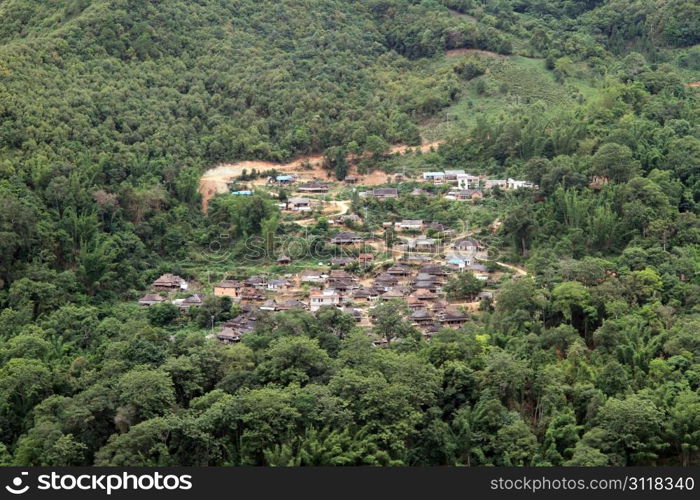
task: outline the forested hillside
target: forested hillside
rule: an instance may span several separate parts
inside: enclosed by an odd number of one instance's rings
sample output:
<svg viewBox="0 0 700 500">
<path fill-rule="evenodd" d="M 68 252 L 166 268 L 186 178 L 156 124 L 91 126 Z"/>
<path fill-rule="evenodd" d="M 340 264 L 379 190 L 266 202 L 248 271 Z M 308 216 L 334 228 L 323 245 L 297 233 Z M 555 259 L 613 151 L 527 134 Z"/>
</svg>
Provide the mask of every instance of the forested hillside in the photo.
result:
<svg viewBox="0 0 700 500">
<path fill-rule="evenodd" d="M 698 465 L 700 457 L 700 6 L 693 0 L 93 0 L 0 0 L 0 465 Z M 333 192 L 334 202 L 363 217 L 368 237 L 388 220 L 425 219 L 459 232 L 464 225 L 490 248 L 488 266 L 504 274 L 462 327 L 442 329 L 427 340 L 409 321 L 404 305 L 389 303 L 367 328 L 336 307 L 263 313 L 239 344 L 224 345 L 211 338 L 212 331 L 245 312 L 225 297 L 208 296 L 200 307 L 181 312 L 169 302 L 141 308 L 136 301 L 162 273 L 180 273 L 207 294 L 216 281 L 264 272 L 279 277 L 333 256 L 328 240 L 337 233 L 323 214 L 309 220 L 280 215 L 277 202 L 288 199 L 285 191 L 213 198 L 208 214 L 202 213 L 198 181 L 205 170 L 223 162 L 250 160 L 285 161 L 309 154 L 325 155 L 328 179 L 342 180 L 348 172 L 404 175 L 395 199 L 361 200 L 353 188 Z M 412 197 L 423 172 L 457 168 L 499 179 L 526 179 L 537 187 L 493 193 L 472 205 L 447 201 L 438 187 Z M 318 243 L 319 255 L 287 268 L 277 264 L 284 238 Z M 447 292 L 462 299 L 482 289 L 472 282 L 449 278 Z M 429 140 L 442 145 L 422 153 L 389 154 L 391 144 L 416 146 Z M 251 264 L 244 260 L 251 240 L 275 255 Z M 387 270 L 378 263 L 363 268 L 363 279 Z M 222 234 L 228 239 L 226 253 L 213 248 Z M 242 191 L 260 172 L 238 178 Z"/>
</svg>

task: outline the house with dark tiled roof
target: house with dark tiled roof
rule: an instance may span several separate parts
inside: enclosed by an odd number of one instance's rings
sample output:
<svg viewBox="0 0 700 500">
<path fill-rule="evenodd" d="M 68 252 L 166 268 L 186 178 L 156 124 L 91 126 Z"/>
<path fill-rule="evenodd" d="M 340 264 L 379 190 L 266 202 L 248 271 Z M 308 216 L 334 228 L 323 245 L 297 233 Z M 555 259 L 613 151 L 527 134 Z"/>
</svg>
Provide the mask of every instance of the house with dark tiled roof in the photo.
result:
<svg viewBox="0 0 700 500">
<path fill-rule="evenodd" d="M 448 272 L 440 265 L 426 265 L 421 268 L 419 272 L 427 274 L 434 276 L 447 276 Z"/>
<path fill-rule="evenodd" d="M 450 305 L 446 300 L 442 299 L 436 299 L 432 304 L 432 310 L 435 314 L 436 313 L 446 310 Z"/>
<path fill-rule="evenodd" d="M 240 296 L 240 300 L 248 302 L 254 302 L 261 301 L 265 300 L 265 295 L 259 290 L 255 288 L 247 287 L 242 289 Z"/>
<path fill-rule="evenodd" d="M 260 304 L 260 310 L 265 311 L 277 311 L 280 309 L 279 308 L 275 300 L 271 299 L 267 299 L 261 306 Z"/>
<path fill-rule="evenodd" d="M 362 242 L 363 238 L 355 233 L 347 232 L 340 232 L 330 239 L 330 242 L 337 245 L 343 245 L 354 244 Z"/>
<path fill-rule="evenodd" d="M 434 293 L 429 290 L 420 288 L 422 289 L 418 289 L 411 294 L 411 296 L 419 300 L 424 302 L 428 302 L 433 301 L 439 297 Z"/>
<path fill-rule="evenodd" d="M 232 319 L 224 323 L 221 330 L 216 334 L 216 338 L 223 343 L 234 343 L 240 341 L 242 336 L 254 330 L 259 312 L 257 309 L 246 306 L 244 312 Z"/>
<path fill-rule="evenodd" d="M 368 195 L 376 198 L 381 200 L 391 198 L 398 198 L 398 190 L 395 188 L 377 188 L 372 190 L 367 193 Z"/>
<path fill-rule="evenodd" d="M 288 310 L 299 309 L 303 310 L 308 309 L 308 305 L 298 300 L 294 299 L 291 299 L 278 304 L 278 309 L 282 311 Z"/>
<path fill-rule="evenodd" d="M 397 290 L 389 290 L 380 296 L 380 299 L 384 301 L 392 300 L 397 299 L 403 299 L 404 295 L 401 291 Z"/>
<path fill-rule="evenodd" d="M 243 282 L 245 287 L 251 288 L 262 289 L 266 288 L 266 279 L 262 277 L 258 276 L 252 276 L 248 278 Z"/>
<path fill-rule="evenodd" d="M 214 286 L 214 296 L 227 296 L 232 298 L 236 298 L 240 296 L 240 291 L 244 285 L 240 281 L 234 280 L 223 280 Z"/>
<path fill-rule="evenodd" d="M 292 197 L 287 200 L 286 206 L 287 210 L 298 211 L 311 211 L 311 201 L 309 198 L 297 197 Z"/>
<path fill-rule="evenodd" d="M 367 301 L 367 302 L 371 301 L 371 297 L 373 296 L 373 292 L 367 288 L 360 288 L 352 292 L 352 296 L 354 300 L 359 301 Z"/>
<path fill-rule="evenodd" d="M 406 297 L 406 302 L 408 306 L 411 310 L 421 309 L 425 308 L 425 303 L 422 301 L 414 297 L 409 295 L 410 296 Z"/>
<path fill-rule="evenodd" d="M 344 270 L 331 270 L 329 276 L 330 279 L 337 279 L 352 280 L 356 281 L 357 277 L 350 273 Z"/>
<path fill-rule="evenodd" d="M 469 237 L 464 237 L 466 238 L 461 238 L 454 241 L 451 246 L 456 250 L 457 250 L 475 253 L 476 252 L 484 249 L 484 245 L 476 239 Z"/>
<path fill-rule="evenodd" d="M 178 306 L 183 309 L 186 309 L 190 307 L 198 307 L 202 305 L 204 301 L 204 296 L 200 294 L 194 294 L 184 299 L 180 304 L 179 302 Z"/>
<path fill-rule="evenodd" d="M 413 282 L 412 287 L 413 291 L 421 289 L 427 290 L 433 293 L 436 293 L 440 291 L 442 287 L 433 278 L 428 280 L 417 280 Z"/>
<path fill-rule="evenodd" d="M 412 272 L 409 267 L 402 264 L 395 264 L 386 270 L 386 273 L 395 276 L 409 276 Z"/>
<path fill-rule="evenodd" d="M 142 306 L 148 306 L 164 302 L 167 300 L 161 296 L 157 294 L 147 294 L 139 299 L 138 304 Z"/>
<path fill-rule="evenodd" d="M 318 194 L 327 193 L 330 189 L 328 184 L 321 183 L 317 182 L 308 182 L 297 187 L 297 191 L 305 193 L 309 193 Z"/>
<path fill-rule="evenodd" d="M 188 289 L 188 283 L 181 276 L 168 273 L 162 275 L 152 283 L 152 288 L 157 291 L 174 292 L 184 291 Z"/>
<path fill-rule="evenodd" d="M 215 335 L 216 339 L 223 344 L 227 344 L 236 343 L 240 342 L 241 336 L 235 329 L 229 326 L 224 325 L 219 332 Z"/>
<path fill-rule="evenodd" d="M 454 327 L 455 326 L 460 326 L 469 320 L 467 314 L 458 309 L 448 307 L 443 311 L 436 314 L 439 321 L 442 325 Z"/>
<path fill-rule="evenodd" d="M 424 308 L 414 310 L 410 317 L 411 321 L 416 325 L 421 325 L 431 323 L 434 321 L 432 316 L 428 310 Z"/>
<path fill-rule="evenodd" d="M 483 192 L 479 190 L 468 189 L 456 191 L 450 194 L 455 198 L 453 199 L 464 201 L 482 199 L 483 197 Z"/>
<path fill-rule="evenodd" d="M 342 308 L 342 311 L 346 314 L 348 314 L 353 317 L 353 318 L 356 322 L 360 322 L 362 319 L 362 310 L 355 308 L 347 306 Z"/>
<path fill-rule="evenodd" d="M 489 278 L 488 268 L 481 264 L 476 263 L 472 263 L 466 267 L 466 270 L 471 271 L 478 279 L 486 282 Z"/>
<path fill-rule="evenodd" d="M 398 279 L 397 277 L 387 273 L 383 273 L 379 275 L 374 279 L 374 285 L 378 288 L 387 291 L 398 284 Z"/>
<path fill-rule="evenodd" d="M 328 289 L 332 289 L 341 294 L 345 294 L 359 287 L 354 280 L 342 278 L 329 278 L 326 285 Z"/>
</svg>

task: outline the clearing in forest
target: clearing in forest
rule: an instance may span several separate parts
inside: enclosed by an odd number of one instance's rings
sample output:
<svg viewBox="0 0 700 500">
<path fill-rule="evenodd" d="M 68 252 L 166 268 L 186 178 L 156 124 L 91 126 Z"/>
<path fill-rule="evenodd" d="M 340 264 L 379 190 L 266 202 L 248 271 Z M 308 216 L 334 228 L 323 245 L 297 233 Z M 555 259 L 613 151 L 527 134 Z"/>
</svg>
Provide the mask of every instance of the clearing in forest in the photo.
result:
<svg viewBox="0 0 700 500">
<path fill-rule="evenodd" d="M 324 179 L 329 178 L 330 172 L 323 168 L 323 155 L 311 155 L 298 158 L 288 163 L 279 163 L 264 161 L 244 161 L 233 163 L 221 164 L 205 172 L 199 180 L 199 191 L 202 196 L 202 208 L 205 213 L 210 200 L 217 194 L 222 194 L 228 192 L 230 182 L 242 175 L 244 169 L 249 173 L 254 169 L 259 172 L 264 171 L 275 170 L 280 173 L 296 173 L 305 178 Z M 379 185 L 388 182 L 388 177 L 386 173 L 377 171 L 362 175 L 357 174 L 355 166 L 350 169 L 350 173 L 359 177 L 359 185 Z M 427 152 L 432 148 L 437 148 L 443 141 L 433 141 L 419 146 L 397 145 L 393 146 L 388 150 L 389 154 L 403 154 L 410 150 L 415 151 Z M 250 183 L 256 185 L 264 184 L 266 179 L 260 178 Z"/>
<path fill-rule="evenodd" d="M 492 57 L 500 58 L 504 59 L 508 57 L 508 56 L 496 53 L 491 51 L 478 49 L 464 48 L 459 48 L 457 49 L 451 49 L 445 51 L 445 56 L 449 58 L 450 57 L 455 57 L 463 55 L 474 54 L 479 54 Z"/>
</svg>

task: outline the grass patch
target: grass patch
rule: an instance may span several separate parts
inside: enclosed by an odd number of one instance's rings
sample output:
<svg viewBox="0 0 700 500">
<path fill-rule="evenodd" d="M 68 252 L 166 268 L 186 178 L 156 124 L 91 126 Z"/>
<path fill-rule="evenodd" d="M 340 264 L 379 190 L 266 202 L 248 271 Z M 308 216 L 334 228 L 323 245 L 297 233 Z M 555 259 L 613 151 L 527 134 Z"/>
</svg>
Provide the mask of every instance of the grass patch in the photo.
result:
<svg viewBox="0 0 700 500">
<path fill-rule="evenodd" d="M 439 140 L 474 126 L 478 116 L 492 116 L 505 112 L 520 110 L 525 106 L 544 101 L 549 106 L 559 106 L 593 98 L 597 94 L 597 90 L 591 82 L 587 68 L 583 65 L 576 66 L 572 74 L 562 82 L 557 81 L 555 73 L 547 69 L 543 59 L 515 56 L 498 58 L 485 56 L 466 55 L 466 57 L 478 58 L 487 66 L 486 74 L 461 84 L 461 97 L 436 117 L 421 124 L 421 133 L 425 141 Z M 435 65 L 456 64 L 460 58 L 437 61 Z"/>
</svg>

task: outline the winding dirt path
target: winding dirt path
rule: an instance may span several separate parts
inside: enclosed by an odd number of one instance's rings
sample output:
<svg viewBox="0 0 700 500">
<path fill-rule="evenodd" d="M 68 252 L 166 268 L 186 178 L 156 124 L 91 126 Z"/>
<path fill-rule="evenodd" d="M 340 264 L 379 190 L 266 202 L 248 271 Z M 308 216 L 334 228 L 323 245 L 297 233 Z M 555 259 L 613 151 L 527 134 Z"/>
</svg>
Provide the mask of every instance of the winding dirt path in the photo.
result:
<svg viewBox="0 0 700 500">
<path fill-rule="evenodd" d="M 311 155 L 300 157 L 288 163 L 279 163 L 264 161 L 245 161 L 221 164 L 205 172 L 200 179 L 198 190 L 202 196 L 202 210 L 206 213 L 210 199 L 217 194 L 222 194 L 228 192 L 228 183 L 242 174 L 244 169 L 249 172 L 254 169 L 258 171 L 276 170 L 281 173 L 298 173 L 300 177 L 318 179 L 328 179 L 328 171 L 323 168 L 323 155 Z M 409 151 L 429 152 L 431 148 L 436 148 L 444 141 L 433 141 L 419 146 L 397 145 L 390 147 L 388 154 L 403 154 Z M 384 184 L 387 180 L 386 174 L 378 175 L 371 173 L 364 176 L 360 175 L 359 184 L 368 185 Z M 257 179 L 253 184 L 265 183 L 264 179 Z M 357 175 L 356 169 L 351 169 L 353 174 Z"/>
<path fill-rule="evenodd" d="M 509 264 L 504 263 L 499 261 L 496 261 L 497 264 L 506 268 L 510 269 L 514 271 L 520 276 L 524 276 L 528 275 L 528 273 L 525 269 Z"/>
<path fill-rule="evenodd" d="M 323 212 L 328 215 L 336 216 L 345 214 L 349 211 L 351 202 L 350 200 L 333 200 L 326 202 L 327 204 L 324 208 Z M 296 224 L 302 226 L 311 226 L 318 222 L 318 217 L 312 217 L 308 218 L 292 221 Z"/>
</svg>

